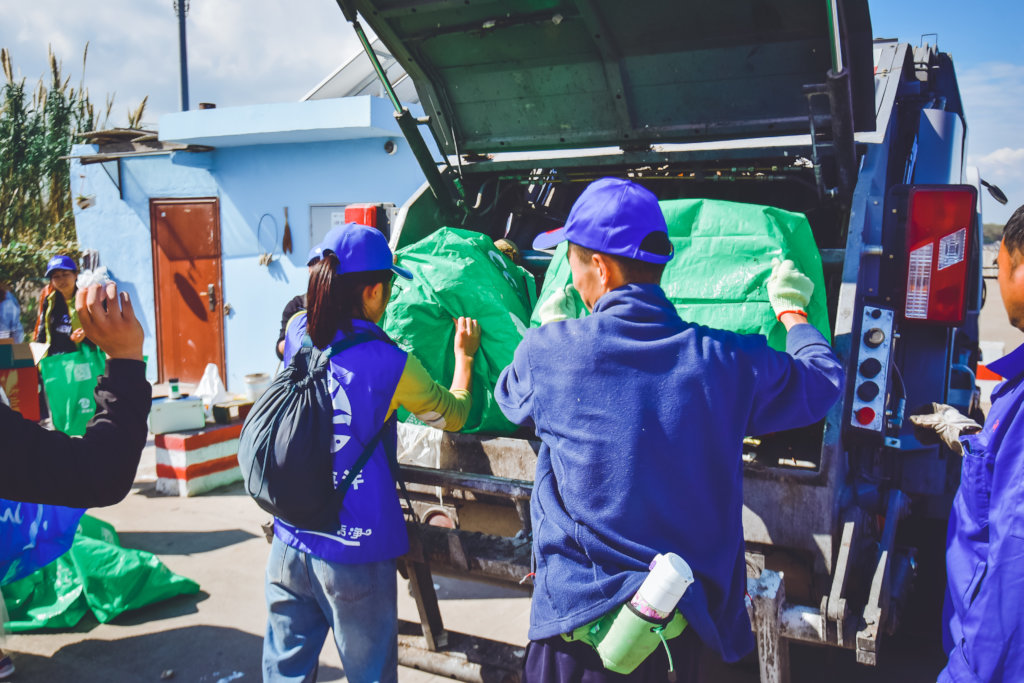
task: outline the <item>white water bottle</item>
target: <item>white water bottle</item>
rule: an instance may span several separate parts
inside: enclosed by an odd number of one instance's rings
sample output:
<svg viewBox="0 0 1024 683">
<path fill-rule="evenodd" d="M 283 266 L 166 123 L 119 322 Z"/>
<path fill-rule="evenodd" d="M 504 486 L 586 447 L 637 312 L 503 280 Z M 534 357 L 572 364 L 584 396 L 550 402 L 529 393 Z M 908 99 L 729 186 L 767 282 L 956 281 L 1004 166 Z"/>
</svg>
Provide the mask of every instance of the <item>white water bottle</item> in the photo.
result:
<svg viewBox="0 0 1024 683">
<path fill-rule="evenodd" d="M 670 615 L 687 589 L 695 580 L 689 564 L 675 553 L 658 554 L 650 564 L 650 572 L 631 601 L 632 606 L 642 614 L 656 620 L 663 620 Z"/>
</svg>

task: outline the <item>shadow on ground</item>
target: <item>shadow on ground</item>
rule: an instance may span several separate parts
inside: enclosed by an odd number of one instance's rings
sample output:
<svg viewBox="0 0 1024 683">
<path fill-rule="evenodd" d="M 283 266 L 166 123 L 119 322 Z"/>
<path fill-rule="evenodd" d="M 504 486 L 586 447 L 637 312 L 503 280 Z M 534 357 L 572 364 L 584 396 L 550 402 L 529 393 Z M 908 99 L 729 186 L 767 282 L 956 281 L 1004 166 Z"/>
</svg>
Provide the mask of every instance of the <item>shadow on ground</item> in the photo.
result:
<svg viewBox="0 0 1024 683">
<path fill-rule="evenodd" d="M 14 653 L 17 681 L 74 681 L 78 683 L 108 683 L 112 681 L 161 681 L 166 672 L 174 672 L 168 677 L 174 681 L 208 683 L 261 680 L 261 660 L 262 638 L 235 629 L 210 626 L 195 626 L 108 641 L 102 640 L 85 640 L 65 646 L 50 657 Z M 343 675 L 340 669 L 321 669 L 320 680 L 339 680 Z"/>
<path fill-rule="evenodd" d="M 122 547 L 144 550 L 159 555 L 189 555 L 213 551 L 250 540 L 259 536 L 240 529 L 227 529 L 214 531 L 135 532 L 118 533 Z"/>
</svg>

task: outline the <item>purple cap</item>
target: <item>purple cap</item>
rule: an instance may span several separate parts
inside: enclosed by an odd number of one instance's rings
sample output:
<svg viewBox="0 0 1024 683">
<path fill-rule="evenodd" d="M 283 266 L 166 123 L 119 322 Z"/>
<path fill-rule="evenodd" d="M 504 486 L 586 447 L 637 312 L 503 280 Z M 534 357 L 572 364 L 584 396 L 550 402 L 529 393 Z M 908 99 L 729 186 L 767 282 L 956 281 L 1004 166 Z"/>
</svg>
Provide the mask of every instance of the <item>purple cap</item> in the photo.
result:
<svg viewBox="0 0 1024 683">
<path fill-rule="evenodd" d="M 320 257 L 328 249 L 337 255 L 339 262 L 337 273 L 342 274 L 382 270 L 391 270 L 405 279 L 412 279 L 411 272 L 394 264 L 393 255 L 386 239 L 380 231 L 374 228 L 352 222 L 332 228 L 321 241 L 310 253 L 312 257 L 315 251 Z"/>
<path fill-rule="evenodd" d="M 672 259 L 674 253 L 658 254 L 642 249 L 641 244 L 651 233 L 660 232 L 667 236 L 667 226 L 656 196 L 648 190 L 628 180 L 606 177 L 593 182 L 583 192 L 574 203 L 565 226 L 536 236 L 533 245 L 534 249 L 547 249 L 567 240 L 582 247 L 603 253 L 630 258 L 654 264 L 664 264 Z"/>
<path fill-rule="evenodd" d="M 73 259 L 66 255 L 54 255 L 48 262 L 45 277 L 50 278 L 54 272 L 61 270 L 65 270 L 78 273 L 78 268 Z"/>
</svg>

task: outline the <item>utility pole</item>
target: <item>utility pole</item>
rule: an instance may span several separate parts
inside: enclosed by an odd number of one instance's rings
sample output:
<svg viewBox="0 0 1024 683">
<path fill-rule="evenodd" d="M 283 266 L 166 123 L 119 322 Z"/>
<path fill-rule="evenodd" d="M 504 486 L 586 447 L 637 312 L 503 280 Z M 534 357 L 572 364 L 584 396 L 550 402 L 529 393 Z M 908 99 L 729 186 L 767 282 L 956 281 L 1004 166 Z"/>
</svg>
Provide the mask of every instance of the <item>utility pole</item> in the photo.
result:
<svg viewBox="0 0 1024 683">
<path fill-rule="evenodd" d="M 189 0 L 174 0 L 174 8 L 177 14 L 179 30 L 180 85 L 181 101 L 181 111 L 189 111 L 188 75 L 186 35 L 186 17 L 189 7 Z"/>
</svg>

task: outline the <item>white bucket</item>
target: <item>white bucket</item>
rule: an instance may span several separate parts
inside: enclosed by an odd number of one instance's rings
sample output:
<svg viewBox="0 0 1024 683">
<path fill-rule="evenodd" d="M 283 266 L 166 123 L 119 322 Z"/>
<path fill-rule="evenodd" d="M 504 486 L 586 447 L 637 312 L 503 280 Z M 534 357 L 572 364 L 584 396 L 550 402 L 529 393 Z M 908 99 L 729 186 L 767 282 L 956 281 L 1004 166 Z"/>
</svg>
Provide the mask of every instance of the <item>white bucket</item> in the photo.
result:
<svg viewBox="0 0 1024 683">
<path fill-rule="evenodd" d="M 270 375 L 264 373 L 253 373 L 244 376 L 246 395 L 250 400 L 255 401 L 269 388 L 271 381 Z"/>
</svg>

